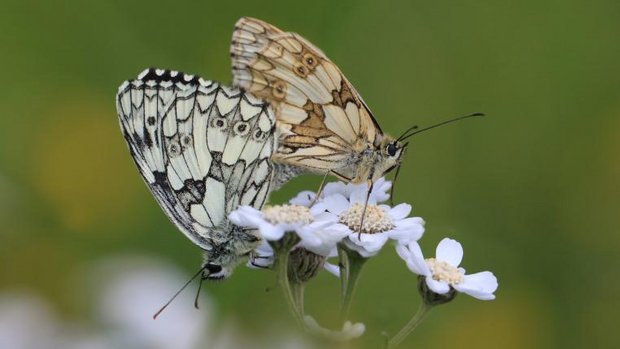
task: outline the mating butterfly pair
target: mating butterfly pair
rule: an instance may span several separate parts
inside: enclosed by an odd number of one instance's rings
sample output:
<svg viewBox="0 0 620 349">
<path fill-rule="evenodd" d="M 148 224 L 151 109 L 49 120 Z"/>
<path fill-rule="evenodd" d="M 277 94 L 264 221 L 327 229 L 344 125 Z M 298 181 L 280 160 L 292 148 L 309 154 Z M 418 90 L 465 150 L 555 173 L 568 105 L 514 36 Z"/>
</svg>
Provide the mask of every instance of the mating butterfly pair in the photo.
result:
<svg viewBox="0 0 620 349">
<path fill-rule="evenodd" d="M 205 257 L 201 274 L 205 279 L 221 279 L 228 276 L 241 257 L 249 255 L 261 240 L 255 231 L 239 228 L 228 221 L 227 215 L 241 204 L 261 209 L 271 191 L 299 173 L 331 174 L 343 180 L 357 183 L 367 181 L 372 182 L 399 165 L 406 145 L 399 142 L 413 134 L 409 129 L 397 140 L 385 135 L 362 99 L 338 68 L 324 53 L 298 34 L 285 32 L 257 19 L 241 18 L 235 26 L 231 48 L 233 72 L 233 88 L 176 71 L 147 69 L 135 79 L 121 84 L 117 97 L 117 107 L 123 133 L 133 159 L 157 201 L 174 224 L 193 242 L 204 250 Z"/>
</svg>

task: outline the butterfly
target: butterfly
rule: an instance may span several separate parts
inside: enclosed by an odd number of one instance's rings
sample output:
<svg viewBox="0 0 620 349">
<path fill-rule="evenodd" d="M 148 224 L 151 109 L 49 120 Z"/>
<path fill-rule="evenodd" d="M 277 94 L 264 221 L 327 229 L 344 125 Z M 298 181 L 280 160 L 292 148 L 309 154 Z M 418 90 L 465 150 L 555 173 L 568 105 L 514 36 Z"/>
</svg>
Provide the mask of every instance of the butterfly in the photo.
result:
<svg viewBox="0 0 620 349">
<path fill-rule="evenodd" d="M 259 97 L 269 101 L 273 106 L 277 121 L 279 136 L 279 147 L 271 159 L 288 170 L 280 172 L 293 176 L 300 172 L 331 174 L 342 180 L 355 183 L 366 182 L 372 183 L 399 165 L 406 146 L 402 141 L 409 137 L 409 130 L 397 139 L 383 133 L 372 113 L 356 90 L 333 62 L 318 48 L 296 33 L 286 32 L 258 19 L 243 17 L 236 23 L 232 38 L 230 53 L 232 58 L 233 84 Z"/>
<path fill-rule="evenodd" d="M 122 131 L 132 157 L 156 200 L 173 223 L 195 244 L 204 250 L 204 261 L 201 269 L 202 279 L 222 279 L 228 277 L 241 258 L 250 254 L 261 243 L 257 231 L 243 229 L 231 223 L 227 218 L 229 213 L 240 205 L 249 205 L 259 209 L 263 206 L 272 188 L 275 168 L 270 159 L 276 147 L 275 118 L 268 104 L 251 94 L 191 75 L 176 71 L 156 69 L 146 69 L 136 79 L 124 82 L 119 88 L 116 103 Z"/>
</svg>

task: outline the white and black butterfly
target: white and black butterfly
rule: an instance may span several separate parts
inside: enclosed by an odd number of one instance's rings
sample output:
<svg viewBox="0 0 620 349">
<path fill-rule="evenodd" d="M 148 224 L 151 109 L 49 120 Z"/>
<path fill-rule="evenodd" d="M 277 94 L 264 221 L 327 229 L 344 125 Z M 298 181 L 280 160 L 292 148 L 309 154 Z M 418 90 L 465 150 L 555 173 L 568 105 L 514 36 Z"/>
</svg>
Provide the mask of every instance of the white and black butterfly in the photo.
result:
<svg viewBox="0 0 620 349">
<path fill-rule="evenodd" d="M 267 103 L 239 89 L 222 86 L 217 83 L 175 71 L 148 68 L 134 80 L 125 81 L 120 87 L 117 96 L 117 108 L 123 133 L 133 159 L 157 201 L 171 220 L 191 241 L 204 250 L 202 277 L 206 279 L 220 279 L 228 277 L 242 256 L 250 255 L 261 239 L 255 231 L 243 229 L 232 224 L 227 218 L 228 214 L 240 205 L 248 205 L 258 208 L 262 207 L 272 189 L 275 170 L 270 158 L 276 148 L 275 118 Z"/>
</svg>

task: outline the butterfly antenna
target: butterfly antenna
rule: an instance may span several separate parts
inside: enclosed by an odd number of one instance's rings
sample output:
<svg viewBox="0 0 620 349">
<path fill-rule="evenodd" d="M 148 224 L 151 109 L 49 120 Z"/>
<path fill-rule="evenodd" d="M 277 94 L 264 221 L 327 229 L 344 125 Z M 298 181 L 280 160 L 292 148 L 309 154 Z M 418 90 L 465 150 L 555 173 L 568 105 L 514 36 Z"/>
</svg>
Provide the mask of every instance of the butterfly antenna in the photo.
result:
<svg viewBox="0 0 620 349">
<path fill-rule="evenodd" d="M 199 298 L 201 290 L 202 285 L 205 278 L 201 277 L 199 283 L 198 289 L 195 298 L 194 303 L 194 307 L 197 309 L 199 309 Z"/>
<path fill-rule="evenodd" d="M 368 204 L 369 198 L 372 191 L 373 190 L 374 182 L 373 182 L 369 180 L 370 183 L 365 202 L 360 221 L 360 229 L 358 233 L 358 239 L 362 240 L 361 239 L 361 235 L 363 230 L 363 225 L 366 211 Z"/>
<path fill-rule="evenodd" d="M 397 141 L 399 141 L 409 132 L 418 128 L 418 126 L 416 125 L 414 125 L 412 126 L 402 133 L 397 139 Z"/>
<path fill-rule="evenodd" d="M 481 116 L 485 116 L 485 114 L 481 113 L 474 113 L 469 115 L 461 116 L 448 120 L 444 121 L 428 127 L 420 129 L 413 129 L 414 131 L 408 134 L 406 134 L 402 136 L 397 140 L 401 141 L 404 140 L 416 134 L 427 131 L 440 126 L 450 123 L 468 118 Z"/>
<path fill-rule="evenodd" d="M 162 306 L 153 316 L 154 321 L 172 302 L 188 285 L 206 269 L 206 265 L 202 267 L 201 267 L 198 272 L 187 281 L 171 298 L 164 306 Z"/>
</svg>

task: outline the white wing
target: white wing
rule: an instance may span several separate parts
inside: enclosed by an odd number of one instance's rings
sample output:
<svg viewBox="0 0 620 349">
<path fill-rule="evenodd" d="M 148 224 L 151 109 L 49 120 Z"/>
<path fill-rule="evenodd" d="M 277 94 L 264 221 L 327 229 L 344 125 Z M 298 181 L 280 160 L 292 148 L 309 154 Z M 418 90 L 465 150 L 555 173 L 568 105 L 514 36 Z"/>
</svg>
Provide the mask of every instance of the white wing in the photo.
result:
<svg viewBox="0 0 620 349">
<path fill-rule="evenodd" d="M 217 83 L 179 72 L 157 69 L 147 69 L 134 80 L 127 81 L 120 86 L 117 96 L 117 108 L 123 133 L 133 159 L 157 201 L 174 224 L 191 240 L 203 249 L 212 249 L 214 232 L 226 234 L 229 228 L 227 214 L 241 204 L 261 208 L 270 192 L 274 169 L 270 160 L 275 148 L 275 119 L 267 103 L 239 90 L 221 86 Z"/>
</svg>

